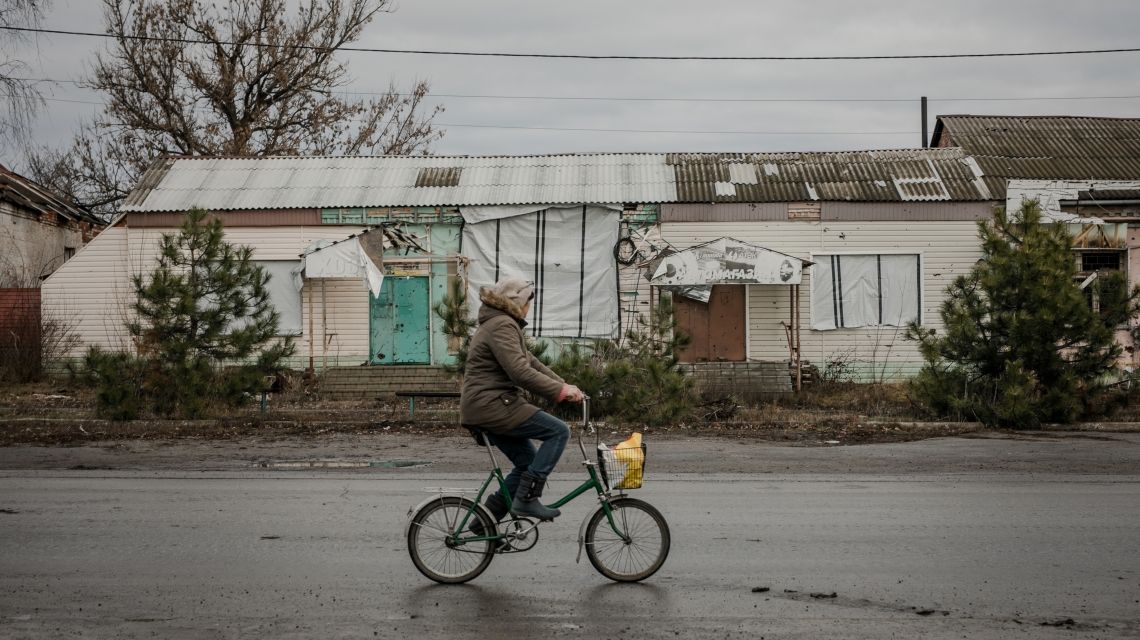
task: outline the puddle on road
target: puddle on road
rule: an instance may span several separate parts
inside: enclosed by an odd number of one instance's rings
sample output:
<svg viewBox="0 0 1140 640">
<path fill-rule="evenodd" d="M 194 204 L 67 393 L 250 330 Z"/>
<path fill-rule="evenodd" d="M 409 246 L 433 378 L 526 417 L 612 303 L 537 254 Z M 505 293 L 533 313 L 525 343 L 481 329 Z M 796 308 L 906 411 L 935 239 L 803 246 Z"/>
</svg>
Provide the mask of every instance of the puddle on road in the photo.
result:
<svg viewBox="0 0 1140 640">
<path fill-rule="evenodd" d="M 254 462 L 253 466 L 258 468 L 281 469 L 310 469 L 319 468 L 336 469 L 359 468 L 407 468 L 431 465 L 431 461 L 411 460 L 351 460 L 321 459 L 319 460 L 266 460 Z"/>
</svg>

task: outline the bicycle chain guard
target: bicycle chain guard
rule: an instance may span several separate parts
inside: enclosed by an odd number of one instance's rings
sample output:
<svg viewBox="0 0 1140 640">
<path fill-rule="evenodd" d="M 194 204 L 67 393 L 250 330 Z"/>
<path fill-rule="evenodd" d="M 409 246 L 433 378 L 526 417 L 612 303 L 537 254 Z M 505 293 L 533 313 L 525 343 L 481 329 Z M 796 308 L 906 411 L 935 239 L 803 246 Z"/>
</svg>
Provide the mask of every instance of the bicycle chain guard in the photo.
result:
<svg viewBox="0 0 1140 640">
<path fill-rule="evenodd" d="M 507 553 L 528 551 L 537 544 L 539 537 L 538 524 L 527 518 L 517 518 L 499 523 L 506 538 L 507 545 L 500 553 Z"/>
</svg>

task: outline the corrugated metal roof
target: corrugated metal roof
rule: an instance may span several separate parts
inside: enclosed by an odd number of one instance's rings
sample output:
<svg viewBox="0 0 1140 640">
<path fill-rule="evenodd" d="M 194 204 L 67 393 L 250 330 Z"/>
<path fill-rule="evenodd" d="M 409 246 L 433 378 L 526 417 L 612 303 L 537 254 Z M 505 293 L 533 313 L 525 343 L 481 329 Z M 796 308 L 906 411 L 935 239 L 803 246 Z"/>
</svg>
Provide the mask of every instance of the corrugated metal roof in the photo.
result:
<svg viewBox="0 0 1140 640">
<path fill-rule="evenodd" d="M 1140 178 L 1140 119 L 1061 116 L 989 116 L 951 115 L 939 117 L 935 130 L 935 143 L 955 145 L 976 159 L 992 189 L 997 185 L 996 197 L 1005 198 L 1005 179 L 1131 180 Z"/>
<path fill-rule="evenodd" d="M 1096 189 L 1085 191 L 1079 191 L 1078 198 L 1079 201 L 1101 201 L 1106 200 L 1110 201 L 1117 200 L 1140 200 L 1140 189 L 1109 189 Z"/>
<path fill-rule="evenodd" d="M 42 213 L 54 213 L 65 219 L 90 223 L 96 225 L 104 225 L 103 221 L 85 209 L 54 194 L 36 182 L 12 171 L 0 163 L 0 201 L 8 201 L 17 206 Z"/>
<path fill-rule="evenodd" d="M 975 178 L 960 149 L 916 149 L 910 150 L 805 153 L 717 154 L 575 154 L 536 156 L 271 157 L 267 158 L 168 158 L 154 164 L 122 206 L 123 211 L 183 211 L 196 207 L 213 210 L 530 204 L 603 203 L 734 202 L 955 200 L 972 201 L 988 199 L 974 185 Z"/>
<path fill-rule="evenodd" d="M 942 200 L 973 201 L 989 199 L 976 187 L 974 174 L 959 148 L 869 151 L 732 154 L 668 154 L 666 161 L 676 170 L 678 202 L 778 202 L 819 200 L 826 201 L 867 201 Z M 715 188 L 718 183 L 729 182 L 735 184 L 735 195 L 724 195 Z M 755 166 L 754 176 L 742 171 L 743 164 Z M 747 176 L 747 181 L 735 179 Z"/>
<path fill-rule="evenodd" d="M 260 158 L 172 158 L 156 163 L 123 205 L 122 211 L 183 211 L 197 206 L 209 210 L 365 207 L 440 206 L 599 202 L 603 203 L 662 202 L 676 199 L 672 170 L 662 162 L 660 154 L 569 154 L 545 156 L 264 157 Z"/>
</svg>

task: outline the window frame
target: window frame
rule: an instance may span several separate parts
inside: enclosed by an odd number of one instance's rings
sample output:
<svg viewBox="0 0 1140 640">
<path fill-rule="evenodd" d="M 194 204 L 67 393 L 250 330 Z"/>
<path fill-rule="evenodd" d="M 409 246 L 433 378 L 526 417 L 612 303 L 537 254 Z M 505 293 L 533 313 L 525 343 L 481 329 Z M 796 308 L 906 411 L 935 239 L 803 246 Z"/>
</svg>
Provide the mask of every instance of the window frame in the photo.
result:
<svg viewBox="0 0 1140 640">
<path fill-rule="evenodd" d="M 1128 249 L 1125 247 L 1073 247 L 1072 250 L 1076 262 L 1077 272 L 1082 278 L 1094 272 L 1105 271 L 1113 271 L 1123 273 L 1127 278 L 1128 274 Z M 1114 269 L 1109 268 L 1089 269 L 1085 269 L 1084 258 L 1086 254 L 1115 254 L 1117 257 L 1117 267 Z"/>
</svg>

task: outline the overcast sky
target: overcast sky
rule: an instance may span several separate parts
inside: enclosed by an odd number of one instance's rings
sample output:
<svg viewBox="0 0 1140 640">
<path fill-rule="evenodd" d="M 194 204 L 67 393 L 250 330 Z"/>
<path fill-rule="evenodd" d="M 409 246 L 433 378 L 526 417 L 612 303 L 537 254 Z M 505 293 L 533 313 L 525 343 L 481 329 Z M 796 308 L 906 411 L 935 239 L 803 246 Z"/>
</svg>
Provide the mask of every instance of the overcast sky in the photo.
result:
<svg viewBox="0 0 1140 640">
<path fill-rule="evenodd" d="M 950 60 L 864 61 L 610 61 L 487 58 L 345 52 L 344 57 L 355 80 L 349 91 L 374 92 L 424 79 L 446 111 L 436 119 L 447 135 L 432 149 L 438 154 L 525 154 L 601 151 L 790 151 L 905 148 L 921 146 L 920 96 L 930 97 L 930 127 L 937 114 L 988 114 L 1140 116 L 1140 53 Z M 768 1 L 580 0 L 569 2 L 486 0 L 399 0 L 393 13 L 379 15 L 356 46 L 383 48 L 581 54 L 701 56 L 823 56 L 981 53 L 1140 47 L 1140 2 L 1133 0 L 839 0 Z M 35 77 L 78 81 L 89 71 L 92 53 L 108 44 L 104 39 L 44 34 L 22 49 Z M 49 100 L 34 129 L 40 142 L 63 145 L 80 119 L 91 116 L 101 95 L 66 82 L 42 85 Z M 102 3 L 96 0 L 54 0 L 44 28 L 102 32 Z M 548 99 L 506 99 L 500 96 L 541 96 Z"/>
</svg>

